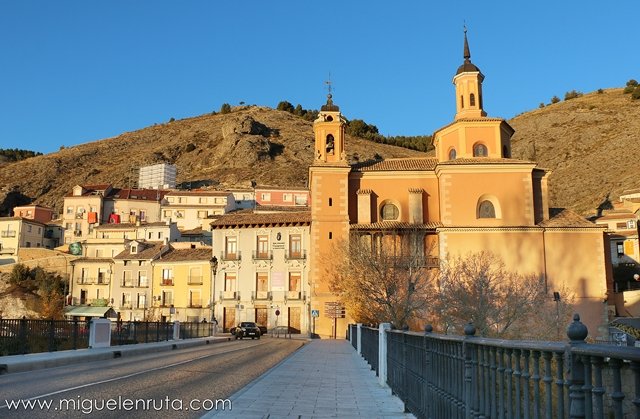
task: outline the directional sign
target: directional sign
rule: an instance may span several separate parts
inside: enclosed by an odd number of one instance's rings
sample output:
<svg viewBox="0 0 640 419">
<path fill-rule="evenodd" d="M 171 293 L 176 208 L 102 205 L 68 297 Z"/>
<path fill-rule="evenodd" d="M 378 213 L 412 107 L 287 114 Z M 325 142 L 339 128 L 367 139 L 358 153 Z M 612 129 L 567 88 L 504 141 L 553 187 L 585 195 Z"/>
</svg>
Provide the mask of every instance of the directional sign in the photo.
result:
<svg viewBox="0 0 640 419">
<path fill-rule="evenodd" d="M 339 302 L 325 302 L 325 317 L 332 318 L 345 318 L 345 308 L 343 304 Z"/>
<path fill-rule="evenodd" d="M 312 309 L 311 312 L 312 317 L 319 317 L 319 310 L 315 309 Z"/>
</svg>

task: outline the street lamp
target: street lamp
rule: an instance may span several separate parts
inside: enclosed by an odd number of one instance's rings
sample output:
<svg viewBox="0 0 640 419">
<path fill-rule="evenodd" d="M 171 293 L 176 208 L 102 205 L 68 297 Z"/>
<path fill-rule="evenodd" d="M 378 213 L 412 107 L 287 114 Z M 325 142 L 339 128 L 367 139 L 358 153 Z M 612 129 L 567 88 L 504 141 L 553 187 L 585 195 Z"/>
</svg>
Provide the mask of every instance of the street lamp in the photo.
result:
<svg viewBox="0 0 640 419">
<path fill-rule="evenodd" d="M 556 303 L 556 322 L 557 336 L 557 340 L 560 340 L 560 329 L 559 316 L 559 312 L 560 294 L 560 293 L 556 291 L 554 292 L 553 293 L 553 298 Z"/>
</svg>

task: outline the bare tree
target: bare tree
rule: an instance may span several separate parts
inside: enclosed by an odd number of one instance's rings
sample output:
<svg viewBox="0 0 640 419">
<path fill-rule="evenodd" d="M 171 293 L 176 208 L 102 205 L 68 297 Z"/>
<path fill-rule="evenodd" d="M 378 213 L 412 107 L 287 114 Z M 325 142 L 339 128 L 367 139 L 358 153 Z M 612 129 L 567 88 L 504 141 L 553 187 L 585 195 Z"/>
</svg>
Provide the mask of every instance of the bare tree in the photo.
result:
<svg viewBox="0 0 640 419">
<path fill-rule="evenodd" d="M 512 336 L 527 337 L 526 330 L 532 326 L 533 321 L 541 310 L 547 307 L 550 300 L 545 289 L 544 278 L 534 275 L 523 275 L 507 270 L 502 260 L 492 253 L 484 251 L 477 253 L 471 253 L 463 257 L 457 257 L 442 266 L 439 279 L 438 300 L 436 307 L 440 321 L 444 324 L 445 332 L 452 327 L 459 331 L 469 321 L 473 322 L 478 334 L 482 336 L 503 337 Z"/>
<path fill-rule="evenodd" d="M 332 279 L 330 284 L 332 292 L 338 294 L 354 320 L 365 323 L 392 322 L 398 329 L 407 326 L 410 321 L 417 318 L 423 318 L 434 295 L 436 279 L 437 258 L 426 256 L 430 247 L 424 233 L 418 230 L 410 230 L 400 234 L 374 235 L 352 235 L 351 240 L 338 242 L 332 253 L 334 257 L 326 261 L 327 272 Z"/>
</svg>

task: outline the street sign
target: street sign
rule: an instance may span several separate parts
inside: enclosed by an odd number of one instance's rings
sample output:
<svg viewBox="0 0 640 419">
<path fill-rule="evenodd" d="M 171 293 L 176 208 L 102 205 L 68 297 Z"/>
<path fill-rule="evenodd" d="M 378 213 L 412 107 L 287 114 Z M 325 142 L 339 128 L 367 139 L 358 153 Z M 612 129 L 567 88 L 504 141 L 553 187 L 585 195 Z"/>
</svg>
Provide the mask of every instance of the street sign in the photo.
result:
<svg viewBox="0 0 640 419">
<path fill-rule="evenodd" d="M 315 309 L 313 309 L 312 311 L 311 309 L 311 313 L 312 317 L 319 317 L 319 310 Z"/>
<path fill-rule="evenodd" d="M 325 302 L 325 317 L 334 319 L 339 318 L 344 318 L 346 310 L 343 304 L 339 302 Z"/>
<path fill-rule="evenodd" d="M 278 308 L 275 312 L 275 315 L 278 316 L 280 315 L 280 311 Z"/>
</svg>

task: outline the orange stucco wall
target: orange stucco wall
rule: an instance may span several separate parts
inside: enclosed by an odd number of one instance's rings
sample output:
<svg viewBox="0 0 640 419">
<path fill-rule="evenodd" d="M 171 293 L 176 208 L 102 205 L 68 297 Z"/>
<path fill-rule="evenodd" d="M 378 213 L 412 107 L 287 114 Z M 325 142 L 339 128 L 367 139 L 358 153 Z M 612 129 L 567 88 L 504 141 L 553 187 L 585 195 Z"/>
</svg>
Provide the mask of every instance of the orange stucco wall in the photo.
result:
<svg viewBox="0 0 640 419">
<path fill-rule="evenodd" d="M 374 192 L 371 196 L 371 223 L 379 222 L 381 206 L 385 200 L 389 200 L 399 205 L 400 215 L 400 221 L 409 222 L 409 189 L 423 189 L 425 192 L 422 197 L 423 218 L 424 222 L 440 220 L 439 202 L 439 191 L 438 182 L 433 172 L 421 172 L 417 174 L 397 174 L 393 172 L 383 174 L 351 173 L 349 180 L 349 218 L 353 224 L 357 222 L 358 204 L 356 197 L 356 191 L 364 189 L 370 189 Z"/>
</svg>

